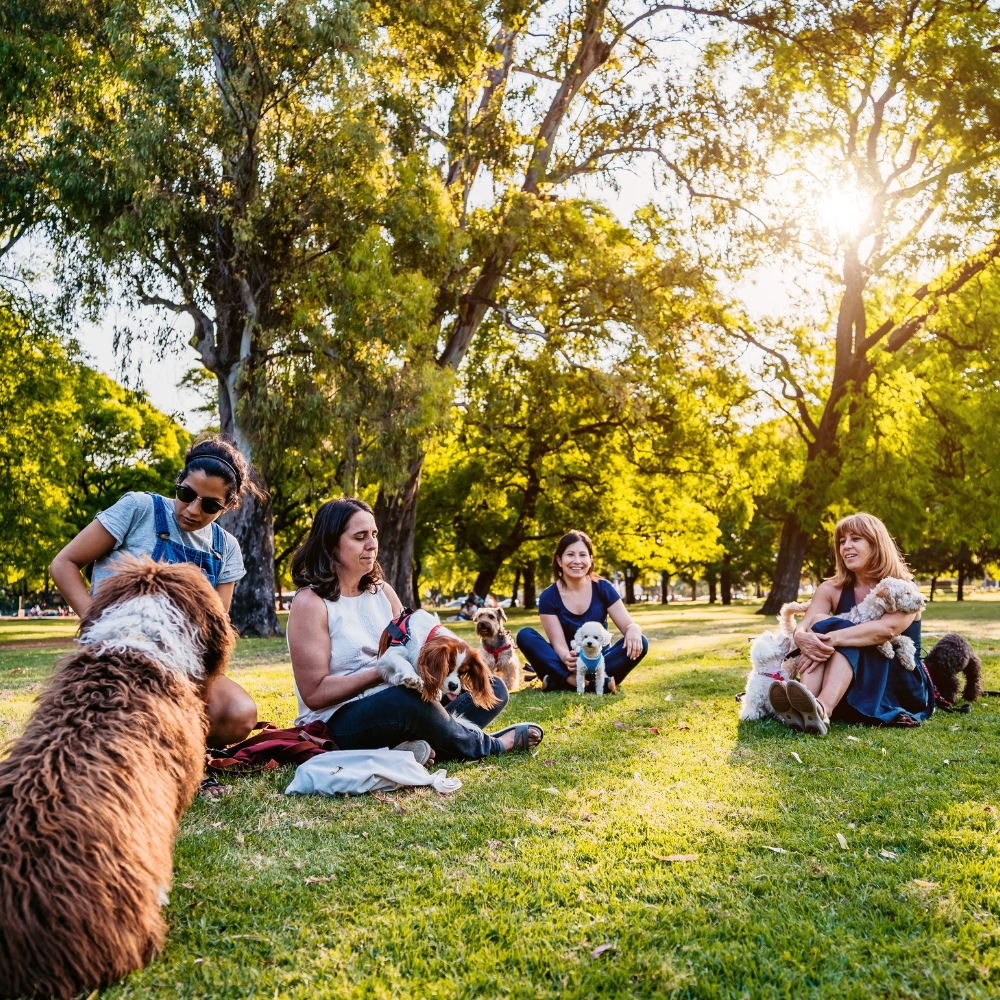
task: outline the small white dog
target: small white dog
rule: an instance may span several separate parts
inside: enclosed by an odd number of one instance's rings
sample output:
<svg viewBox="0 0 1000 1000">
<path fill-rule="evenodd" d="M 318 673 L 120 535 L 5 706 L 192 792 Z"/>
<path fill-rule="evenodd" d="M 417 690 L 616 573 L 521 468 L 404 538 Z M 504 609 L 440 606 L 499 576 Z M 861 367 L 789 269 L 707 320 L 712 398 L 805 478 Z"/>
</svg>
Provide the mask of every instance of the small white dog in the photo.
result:
<svg viewBox="0 0 1000 1000">
<path fill-rule="evenodd" d="M 611 643 L 612 635 L 599 622 L 591 621 L 583 624 L 577 631 L 571 643 L 571 649 L 578 652 L 576 676 L 576 689 L 578 694 L 583 695 L 588 677 L 594 677 L 596 695 L 604 695 L 606 676 L 603 648 Z"/>
<path fill-rule="evenodd" d="M 750 650 L 751 668 L 747 678 L 739 716 L 741 720 L 754 720 L 774 716 L 768 696 L 769 689 L 774 680 L 786 681 L 791 679 L 794 669 L 794 659 L 785 661 L 793 645 L 792 635 L 795 627 L 795 615 L 805 611 L 809 605 L 791 602 L 784 604 L 777 618 L 779 625 L 778 632 L 767 631 L 753 640 Z"/>
<path fill-rule="evenodd" d="M 914 583 L 887 576 L 877 584 L 862 601 L 848 612 L 836 617 L 858 624 L 878 620 L 885 614 L 894 612 L 913 613 L 923 612 L 927 602 Z M 877 647 L 889 660 L 897 656 L 901 665 L 908 671 L 916 670 L 915 645 L 909 637 L 900 635 L 881 644 Z"/>
</svg>

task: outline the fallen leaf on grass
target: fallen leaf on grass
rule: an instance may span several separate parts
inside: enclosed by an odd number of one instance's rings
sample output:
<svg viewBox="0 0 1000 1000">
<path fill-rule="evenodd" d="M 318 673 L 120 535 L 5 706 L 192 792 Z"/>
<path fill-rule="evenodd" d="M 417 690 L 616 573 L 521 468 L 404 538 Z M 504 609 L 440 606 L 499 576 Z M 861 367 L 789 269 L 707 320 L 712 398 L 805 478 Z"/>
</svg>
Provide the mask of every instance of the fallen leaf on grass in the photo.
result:
<svg viewBox="0 0 1000 1000">
<path fill-rule="evenodd" d="M 544 820 L 536 814 L 532 812 L 526 812 L 525 817 L 532 823 L 536 825 L 542 826 L 546 825 Z"/>
<path fill-rule="evenodd" d="M 810 860 L 810 868 L 813 873 L 818 876 L 825 876 L 826 874 L 825 870 L 814 860 Z"/>
<path fill-rule="evenodd" d="M 996 812 L 995 808 L 989 805 L 985 806 L 983 811 L 990 814 L 995 814 Z"/>
<path fill-rule="evenodd" d="M 860 738 L 850 735 L 848 735 L 847 738 L 848 741 L 859 742 L 861 742 Z"/>
<path fill-rule="evenodd" d="M 691 728 L 689 724 L 683 722 L 678 723 L 677 730 L 690 730 Z"/>
<path fill-rule="evenodd" d="M 541 790 L 545 792 L 551 794 L 556 795 L 560 794 L 559 788 L 551 787 L 546 787 Z"/>
<path fill-rule="evenodd" d="M 543 766 L 550 766 L 554 765 L 555 761 L 551 759 L 549 760 L 542 761 Z"/>
<path fill-rule="evenodd" d="M 957 724 L 949 726 L 950 731 L 959 731 L 961 727 Z"/>
<path fill-rule="evenodd" d="M 881 857 L 892 860 L 898 859 L 898 854 L 895 853 L 886 849 L 880 849 L 879 853 Z"/>
<path fill-rule="evenodd" d="M 931 888 L 938 887 L 940 883 L 919 879 L 914 879 L 913 882 L 918 886 L 924 888 Z"/>
<path fill-rule="evenodd" d="M 844 850 L 848 850 L 848 843 L 846 838 L 842 833 L 836 833 L 836 838 L 840 846 Z"/>
<path fill-rule="evenodd" d="M 693 707 L 700 708 L 701 704 L 700 700 L 695 699 L 692 702 Z"/>
<path fill-rule="evenodd" d="M 779 854 L 783 854 L 788 853 L 786 849 L 779 847 L 767 845 L 764 845 L 766 849 L 775 853 Z"/>
<path fill-rule="evenodd" d="M 626 728 L 625 724 L 620 721 L 615 720 L 613 724 L 614 728 L 621 729 Z"/>
<path fill-rule="evenodd" d="M 595 959 L 607 951 L 613 948 L 613 945 L 609 944 L 602 944 L 593 949 L 591 953 L 592 959 Z"/>
<path fill-rule="evenodd" d="M 652 734 L 659 735 L 660 733 L 660 729 L 655 727 L 652 727 L 647 730 Z"/>
<path fill-rule="evenodd" d="M 991 972 L 990 966 L 980 965 L 970 960 L 971 967 L 984 979 L 989 979 Z"/>
<path fill-rule="evenodd" d="M 258 935 L 250 934 L 234 934 L 228 936 L 231 940 L 242 939 L 252 940 L 264 943 L 270 943 L 269 939 Z"/>
<path fill-rule="evenodd" d="M 792 751 L 790 754 L 791 757 L 801 764 L 803 763 L 801 758 L 797 752 Z"/>
<path fill-rule="evenodd" d="M 305 880 L 305 884 L 326 883 L 335 881 L 335 876 L 320 877 L 314 876 L 308 876 Z"/>
<path fill-rule="evenodd" d="M 676 854 L 667 856 L 651 853 L 652 858 L 665 862 L 688 862 L 697 860 L 699 856 L 697 853 L 685 854 Z"/>
<path fill-rule="evenodd" d="M 191 890 L 195 889 L 196 885 L 193 883 L 181 883 L 182 887 Z"/>
</svg>

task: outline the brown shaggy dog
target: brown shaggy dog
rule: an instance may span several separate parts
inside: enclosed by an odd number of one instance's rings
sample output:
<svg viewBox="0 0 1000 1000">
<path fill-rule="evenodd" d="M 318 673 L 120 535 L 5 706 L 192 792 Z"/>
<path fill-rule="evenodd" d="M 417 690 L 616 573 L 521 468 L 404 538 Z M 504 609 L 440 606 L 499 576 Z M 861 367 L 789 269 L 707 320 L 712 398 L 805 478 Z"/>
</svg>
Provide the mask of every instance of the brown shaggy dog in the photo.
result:
<svg viewBox="0 0 1000 1000">
<path fill-rule="evenodd" d="M 218 596 L 198 568 L 122 557 L 117 575 L 105 580 L 80 628 L 81 645 L 60 662 L 25 730 L 0 765 L 0 997 L 9 998 L 25 995 L 70 997 L 118 979 L 145 964 L 164 942 L 166 926 L 160 912 L 171 882 L 173 848 L 178 821 L 196 794 L 203 772 L 207 723 L 203 705 L 208 680 L 225 667 L 236 637 Z"/>
</svg>

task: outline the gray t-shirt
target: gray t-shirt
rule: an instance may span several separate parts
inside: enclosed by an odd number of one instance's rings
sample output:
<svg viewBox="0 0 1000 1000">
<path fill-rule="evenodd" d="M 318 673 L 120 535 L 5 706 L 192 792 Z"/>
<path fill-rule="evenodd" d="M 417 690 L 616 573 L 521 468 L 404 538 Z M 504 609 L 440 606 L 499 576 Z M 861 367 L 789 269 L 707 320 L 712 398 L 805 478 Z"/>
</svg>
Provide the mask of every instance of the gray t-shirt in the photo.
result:
<svg viewBox="0 0 1000 1000">
<path fill-rule="evenodd" d="M 156 545 L 155 516 L 153 500 L 151 494 L 140 492 L 129 492 L 111 507 L 97 514 L 96 519 L 114 536 L 116 544 L 111 552 L 95 562 L 90 592 L 95 593 L 101 581 L 114 573 L 113 563 L 118 554 L 123 552 L 139 556 L 151 556 Z M 192 548 L 209 552 L 213 551 L 213 524 L 193 532 L 182 531 L 177 523 L 172 499 L 163 497 L 170 537 L 173 541 Z M 223 540 L 222 564 L 217 585 L 239 580 L 246 574 L 239 545 L 233 535 L 221 528 Z"/>
</svg>

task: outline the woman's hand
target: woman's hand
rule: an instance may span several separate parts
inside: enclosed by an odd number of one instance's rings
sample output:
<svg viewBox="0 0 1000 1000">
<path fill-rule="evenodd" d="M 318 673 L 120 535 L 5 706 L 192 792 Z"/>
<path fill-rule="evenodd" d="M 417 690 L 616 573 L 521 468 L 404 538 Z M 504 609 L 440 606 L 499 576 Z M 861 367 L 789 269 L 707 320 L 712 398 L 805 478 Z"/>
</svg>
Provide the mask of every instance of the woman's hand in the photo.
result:
<svg viewBox="0 0 1000 1000">
<path fill-rule="evenodd" d="M 642 654 L 642 634 L 640 626 L 633 621 L 627 628 L 624 634 L 624 644 L 626 653 L 630 659 L 635 660 Z"/>
<path fill-rule="evenodd" d="M 793 638 L 795 645 L 806 659 L 824 664 L 835 651 L 833 644 L 829 640 L 829 636 L 822 635 L 806 630 L 799 630 L 794 633 Z"/>
<path fill-rule="evenodd" d="M 559 653 L 561 661 L 571 673 L 575 673 L 577 669 L 578 652 L 567 648 L 564 652 Z"/>
</svg>

